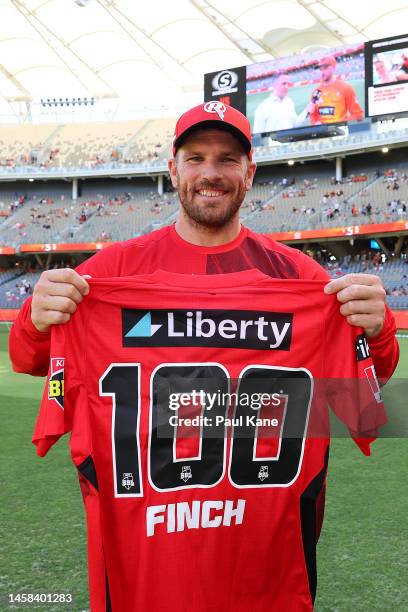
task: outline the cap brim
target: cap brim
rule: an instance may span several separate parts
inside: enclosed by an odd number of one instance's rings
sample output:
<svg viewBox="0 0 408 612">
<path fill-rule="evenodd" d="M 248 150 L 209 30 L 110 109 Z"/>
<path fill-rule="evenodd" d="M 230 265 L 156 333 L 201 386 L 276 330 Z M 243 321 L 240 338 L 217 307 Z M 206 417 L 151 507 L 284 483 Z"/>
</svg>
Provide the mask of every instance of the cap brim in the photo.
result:
<svg viewBox="0 0 408 612">
<path fill-rule="evenodd" d="M 213 120 L 205 120 L 197 123 L 188 128 L 174 141 L 173 146 L 174 150 L 177 151 L 191 134 L 201 129 L 217 129 L 229 132 L 242 144 L 246 154 L 249 154 L 252 148 L 252 145 L 240 130 L 234 126 L 221 120 L 211 119 Z"/>
</svg>

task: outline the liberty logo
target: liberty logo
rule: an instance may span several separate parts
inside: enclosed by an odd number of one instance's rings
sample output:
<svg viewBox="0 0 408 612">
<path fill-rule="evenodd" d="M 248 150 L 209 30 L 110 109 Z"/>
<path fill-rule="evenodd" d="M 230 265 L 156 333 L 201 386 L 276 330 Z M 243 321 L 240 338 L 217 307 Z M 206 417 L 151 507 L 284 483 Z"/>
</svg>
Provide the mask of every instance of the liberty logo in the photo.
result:
<svg viewBox="0 0 408 612">
<path fill-rule="evenodd" d="M 185 483 L 192 478 L 192 474 L 191 467 L 189 466 L 182 466 L 180 477 Z"/>
<path fill-rule="evenodd" d="M 226 312 L 225 310 L 196 310 L 174 309 L 170 310 L 158 309 L 144 310 L 123 308 L 122 313 L 122 335 L 124 347 L 146 347 L 183 346 L 206 347 L 210 346 L 222 348 L 269 349 L 289 350 L 291 342 L 293 313 L 239 310 Z"/>
<path fill-rule="evenodd" d="M 131 338 L 151 337 L 163 326 L 160 324 L 152 325 L 151 318 L 151 312 L 146 312 L 140 319 L 127 333 L 124 337 Z"/>
</svg>

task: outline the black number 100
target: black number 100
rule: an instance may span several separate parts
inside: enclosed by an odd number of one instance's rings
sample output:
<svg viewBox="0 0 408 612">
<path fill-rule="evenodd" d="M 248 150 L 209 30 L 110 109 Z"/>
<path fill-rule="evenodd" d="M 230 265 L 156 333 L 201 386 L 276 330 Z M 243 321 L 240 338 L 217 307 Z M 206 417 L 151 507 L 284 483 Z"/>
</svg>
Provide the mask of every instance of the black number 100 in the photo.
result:
<svg viewBox="0 0 408 612">
<path fill-rule="evenodd" d="M 303 368 L 284 368 L 252 365 L 245 368 L 240 372 L 234 419 L 235 424 L 231 434 L 231 448 L 228 472 L 230 483 L 237 488 L 260 487 L 287 487 L 296 480 L 302 464 L 304 441 L 308 420 L 313 381 L 310 372 Z M 159 365 L 152 374 L 150 380 L 150 421 L 148 441 L 148 472 L 151 485 L 159 491 L 215 486 L 224 476 L 226 467 L 226 430 L 222 419 L 216 424 L 217 416 L 227 417 L 229 406 L 215 402 L 211 410 L 211 424 L 201 427 L 199 457 L 176 459 L 174 450 L 177 437 L 177 426 L 171 426 L 169 416 L 174 413 L 166 402 L 160 401 L 160 392 L 166 384 L 170 389 L 175 379 L 184 381 L 183 389 L 197 389 L 201 381 L 216 380 L 220 393 L 227 392 L 229 388 L 229 374 L 223 365 L 215 363 L 172 364 Z M 140 363 L 115 363 L 110 365 L 99 380 L 100 396 L 112 396 L 112 450 L 115 497 L 143 497 L 141 465 L 140 412 L 141 400 Z M 258 426 L 248 425 L 246 417 L 254 414 L 253 409 L 239 399 L 245 394 L 251 394 L 256 389 L 256 393 L 277 394 L 287 399 L 280 429 L 279 448 L 277 455 L 273 457 L 255 458 L 258 431 Z M 188 477 L 180 479 L 183 466 L 187 466 Z"/>
</svg>

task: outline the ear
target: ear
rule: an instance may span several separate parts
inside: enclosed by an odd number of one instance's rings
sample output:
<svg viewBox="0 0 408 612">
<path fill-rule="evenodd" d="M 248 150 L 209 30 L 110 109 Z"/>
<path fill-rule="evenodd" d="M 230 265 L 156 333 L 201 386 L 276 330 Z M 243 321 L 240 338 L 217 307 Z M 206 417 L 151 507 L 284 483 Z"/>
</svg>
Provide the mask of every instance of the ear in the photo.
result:
<svg viewBox="0 0 408 612">
<path fill-rule="evenodd" d="M 245 182 L 245 187 L 248 192 L 252 187 L 255 174 L 256 170 L 257 167 L 255 162 L 250 162 L 248 165 L 246 177 Z"/>
<path fill-rule="evenodd" d="M 177 171 L 176 162 L 175 158 L 172 158 L 168 160 L 168 168 L 173 188 L 176 189 L 178 188 Z"/>
</svg>

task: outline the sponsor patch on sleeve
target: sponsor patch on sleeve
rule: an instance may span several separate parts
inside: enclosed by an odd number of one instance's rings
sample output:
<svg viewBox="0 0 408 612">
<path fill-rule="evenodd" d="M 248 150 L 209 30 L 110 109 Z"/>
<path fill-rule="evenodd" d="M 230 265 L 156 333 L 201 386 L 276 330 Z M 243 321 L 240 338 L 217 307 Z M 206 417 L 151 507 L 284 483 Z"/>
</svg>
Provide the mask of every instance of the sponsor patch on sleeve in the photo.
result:
<svg viewBox="0 0 408 612">
<path fill-rule="evenodd" d="M 62 410 L 64 407 L 64 358 L 52 358 L 51 361 L 50 375 L 48 381 L 48 400 L 54 400 L 60 407 Z"/>
</svg>

